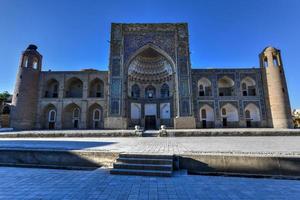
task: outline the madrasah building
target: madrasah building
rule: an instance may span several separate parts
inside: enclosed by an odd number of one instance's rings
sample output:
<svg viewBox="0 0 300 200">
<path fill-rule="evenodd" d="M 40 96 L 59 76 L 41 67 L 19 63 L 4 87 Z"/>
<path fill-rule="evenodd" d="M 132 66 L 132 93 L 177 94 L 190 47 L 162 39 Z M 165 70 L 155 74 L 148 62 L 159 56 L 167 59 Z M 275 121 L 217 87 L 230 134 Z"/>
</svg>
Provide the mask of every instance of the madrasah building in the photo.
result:
<svg viewBox="0 0 300 200">
<path fill-rule="evenodd" d="M 162 124 L 169 128 L 181 129 L 204 128 L 230 128 L 249 127 L 292 128 L 292 119 L 289 98 L 280 50 L 270 47 L 265 48 L 259 55 L 260 68 L 212 69 L 192 69 L 190 59 L 188 25 L 184 23 L 132 24 L 112 23 L 111 30 L 109 65 L 108 71 L 90 69 L 79 71 L 42 71 L 42 56 L 37 50 L 37 46 L 31 45 L 22 53 L 13 96 L 10 122 L 12 127 L 17 130 L 40 129 L 130 129 L 138 125 L 146 129 L 158 129 Z"/>
</svg>

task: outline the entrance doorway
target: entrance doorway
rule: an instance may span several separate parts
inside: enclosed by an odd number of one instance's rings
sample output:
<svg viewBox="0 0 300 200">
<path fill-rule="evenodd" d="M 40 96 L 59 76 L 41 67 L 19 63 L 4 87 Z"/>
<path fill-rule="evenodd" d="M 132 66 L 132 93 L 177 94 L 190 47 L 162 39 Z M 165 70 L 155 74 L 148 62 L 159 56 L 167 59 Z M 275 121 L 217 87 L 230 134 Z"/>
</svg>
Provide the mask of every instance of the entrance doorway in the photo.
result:
<svg viewBox="0 0 300 200">
<path fill-rule="evenodd" d="M 149 116 L 145 116 L 145 129 L 148 130 L 155 130 L 156 128 L 156 117 L 155 115 L 151 115 Z"/>
<path fill-rule="evenodd" d="M 227 118 L 223 118 L 223 127 L 227 127 Z"/>
<path fill-rule="evenodd" d="M 55 129 L 55 122 L 49 122 L 48 127 L 48 129 L 53 130 L 51 129 Z"/>
<path fill-rule="evenodd" d="M 247 128 L 251 128 L 251 120 L 246 120 L 246 126 Z"/>
<path fill-rule="evenodd" d="M 206 120 L 202 120 L 202 128 L 207 128 L 207 124 Z"/>
</svg>

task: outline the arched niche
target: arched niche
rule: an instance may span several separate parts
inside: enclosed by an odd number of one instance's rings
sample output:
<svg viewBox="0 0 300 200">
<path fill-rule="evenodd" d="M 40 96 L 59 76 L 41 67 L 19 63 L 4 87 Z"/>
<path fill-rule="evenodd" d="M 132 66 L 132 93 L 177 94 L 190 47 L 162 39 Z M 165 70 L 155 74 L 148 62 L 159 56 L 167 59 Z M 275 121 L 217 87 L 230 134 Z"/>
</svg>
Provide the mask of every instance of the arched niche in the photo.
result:
<svg viewBox="0 0 300 200">
<path fill-rule="evenodd" d="M 256 83 L 254 79 L 250 77 L 246 77 L 242 79 L 241 83 L 241 87 L 242 95 L 245 96 L 256 96 Z"/>
<path fill-rule="evenodd" d="M 224 76 L 218 80 L 218 88 L 219 96 L 234 96 L 234 86 L 235 84 L 233 80 L 227 76 Z"/>
<path fill-rule="evenodd" d="M 66 83 L 65 90 L 65 97 L 68 98 L 82 98 L 83 94 L 83 83 L 79 78 L 75 77 L 72 77 L 74 78 L 70 78 Z"/>
</svg>

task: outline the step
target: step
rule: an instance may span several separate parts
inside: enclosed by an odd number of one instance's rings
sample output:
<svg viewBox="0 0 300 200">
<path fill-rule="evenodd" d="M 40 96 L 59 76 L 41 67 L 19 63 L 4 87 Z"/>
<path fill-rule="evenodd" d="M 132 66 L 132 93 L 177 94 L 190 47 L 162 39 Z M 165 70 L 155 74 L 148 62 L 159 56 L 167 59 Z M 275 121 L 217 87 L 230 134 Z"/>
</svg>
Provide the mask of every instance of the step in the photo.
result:
<svg viewBox="0 0 300 200">
<path fill-rule="evenodd" d="M 156 134 L 152 133 L 154 134 L 150 133 L 144 133 L 143 132 L 142 137 L 158 137 L 159 134 Z"/>
<path fill-rule="evenodd" d="M 173 155 L 164 155 L 156 154 L 158 155 L 152 154 L 137 154 L 131 153 L 128 153 L 124 154 L 119 154 L 119 157 L 122 158 L 138 158 L 153 159 L 168 159 L 172 160 L 173 159 Z"/>
<path fill-rule="evenodd" d="M 119 157 L 116 161 L 120 163 L 124 163 L 137 164 L 150 164 L 171 165 L 173 164 L 173 160 L 171 159 L 157 159 L 141 158 L 124 158 Z"/>
<path fill-rule="evenodd" d="M 155 137 L 159 136 L 159 131 L 157 130 L 147 130 L 143 132 L 142 135 L 144 137 Z"/>
<path fill-rule="evenodd" d="M 173 168 L 172 165 L 165 165 L 149 164 L 138 164 L 122 163 L 114 163 L 113 165 L 114 169 L 127 169 L 144 170 L 151 170 L 168 171 L 172 171 Z"/>
<path fill-rule="evenodd" d="M 172 175 L 172 171 L 166 171 L 150 170 L 140 170 L 124 169 L 113 169 L 109 172 L 112 174 L 125 175 L 133 175 L 150 176 L 157 176 L 170 177 Z"/>
</svg>

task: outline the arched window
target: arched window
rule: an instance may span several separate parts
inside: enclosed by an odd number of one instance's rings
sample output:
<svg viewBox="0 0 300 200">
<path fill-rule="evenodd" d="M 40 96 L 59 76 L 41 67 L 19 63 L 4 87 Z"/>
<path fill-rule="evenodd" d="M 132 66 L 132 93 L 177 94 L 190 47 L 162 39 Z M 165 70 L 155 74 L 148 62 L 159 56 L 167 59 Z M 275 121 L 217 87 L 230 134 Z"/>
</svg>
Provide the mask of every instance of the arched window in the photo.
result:
<svg viewBox="0 0 300 200">
<path fill-rule="evenodd" d="M 80 112 L 79 108 L 75 108 L 73 111 L 73 119 L 81 117 L 80 116 Z"/>
<path fill-rule="evenodd" d="M 101 111 L 99 109 L 95 109 L 93 113 L 93 121 L 100 121 L 101 117 Z"/>
<path fill-rule="evenodd" d="M 206 119 L 207 115 L 206 114 L 206 110 L 204 109 L 201 110 L 201 115 L 202 119 Z"/>
<path fill-rule="evenodd" d="M 224 108 L 223 107 L 221 112 L 223 116 L 226 116 L 226 109 Z"/>
<path fill-rule="evenodd" d="M 48 116 L 48 122 L 55 122 L 56 120 L 56 111 L 54 110 L 50 110 Z"/>
<path fill-rule="evenodd" d="M 28 56 L 24 56 L 23 61 L 23 67 L 28 67 Z"/>
<path fill-rule="evenodd" d="M 251 119 L 250 111 L 248 109 L 247 111 L 246 109 L 245 114 L 246 119 Z"/>
<path fill-rule="evenodd" d="M 263 59 L 264 67 L 268 67 L 268 62 L 267 58 L 265 58 Z"/>
<path fill-rule="evenodd" d="M 138 85 L 136 84 L 134 84 L 131 89 L 131 97 L 135 98 L 139 98 L 140 96 L 140 89 Z"/>
<path fill-rule="evenodd" d="M 277 56 L 273 56 L 273 64 L 274 66 L 278 66 L 278 61 Z"/>
<path fill-rule="evenodd" d="M 48 113 L 48 124 L 47 122 L 48 129 L 55 129 L 56 116 L 57 114 L 56 115 L 56 110 L 54 109 L 50 109 Z"/>
<path fill-rule="evenodd" d="M 201 85 L 203 84 L 199 85 L 199 96 L 205 96 L 205 93 L 203 85 Z"/>
<path fill-rule="evenodd" d="M 150 85 L 146 87 L 145 92 L 145 98 L 155 98 L 156 94 L 155 91 L 155 87 L 151 85 Z"/>
<path fill-rule="evenodd" d="M 100 128 L 101 114 L 101 113 L 100 109 L 94 109 L 93 114 L 93 128 Z"/>
<path fill-rule="evenodd" d="M 165 98 L 169 97 L 170 93 L 169 95 L 169 88 L 168 83 L 167 85 L 166 83 L 162 85 L 161 90 L 161 98 Z"/>
<path fill-rule="evenodd" d="M 38 63 L 37 59 L 34 59 L 33 64 L 33 68 L 36 69 L 38 68 Z"/>
<path fill-rule="evenodd" d="M 247 87 L 246 83 L 242 83 L 242 92 L 243 96 L 248 96 Z"/>
<path fill-rule="evenodd" d="M 80 109 L 79 108 L 75 108 L 73 111 L 73 121 L 72 119 L 73 123 L 73 128 L 79 128 L 79 124 L 80 114 Z"/>
</svg>

